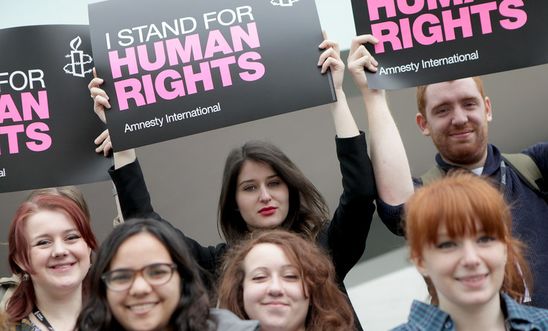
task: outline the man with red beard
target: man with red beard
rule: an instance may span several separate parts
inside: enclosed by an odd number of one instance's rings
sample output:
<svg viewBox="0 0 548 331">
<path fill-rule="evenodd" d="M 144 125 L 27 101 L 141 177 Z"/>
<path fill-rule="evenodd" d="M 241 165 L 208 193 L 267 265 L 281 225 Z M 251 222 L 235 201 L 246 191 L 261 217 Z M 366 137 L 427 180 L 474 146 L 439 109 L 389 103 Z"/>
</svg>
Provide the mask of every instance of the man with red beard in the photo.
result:
<svg viewBox="0 0 548 331">
<path fill-rule="evenodd" d="M 532 305 L 548 309 L 548 142 L 536 144 L 523 151 L 537 166 L 543 179 L 542 183 L 537 181 L 540 191 L 532 188 L 527 180 L 503 158 L 500 151 L 488 142 L 488 124 L 492 119 L 491 100 L 485 96 L 482 80 L 478 77 L 474 77 L 417 87 L 417 102 L 419 111 L 416 116 L 416 121 L 423 135 L 431 137 L 439 153 L 436 156 L 436 166 L 430 179 L 443 176 L 453 169 L 466 169 L 478 175 L 489 177 L 500 189 L 512 207 L 513 229 L 514 235 L 527 244 L 526 256 L 533 272 L 534 286 L 531 293 Z M 378 63 L 363 45 L 368 43 L 375 44 L 380 41 L 371 35 L 362 35 L 353 38 L 348 58 L 348 69 L 360 91 L 365 105 L 368 125 L 371 159 L 374 170 L 378 197 L 376 202 L 378 214 L 387 227 L 396 235 L 404 235 L 402 224 L 403 206 L 413 193 L 413 186 L 421 186 L 424 182 L 419 178 L 412 179 L 409 164 L 403 143 L 387 103 L 384 90 L 369 89 L 365 70 L 377 73 Z"/>
<path fill-rule="evenodd" d="M 535 286 L 531 294 L 532 305 L 548 309 L 548 227 L 548 210 L 546 180 L 548 176 L 548 142 L 536 144 L 522 151 L 535 162 L 544 179 L 544 183 L 537 183 L 543 193 L 536 192 L 521 175 L 502 156 L 500 151 L 494 145 L 488 144 L 488 123 L 493 119 L 490 99 L 484 93 L 483 84 L 479 76 L 421 86 L 417 88 L 417 102 L 419 111 L 416 116 L 416 122 L 423 135 L 430 136 L 438 151 L 436 158 L 437 171 L 441 176 L 455 169 L 466 169 L 476 174 L 491 178 L 494 184 L 499 186 L 505 197 L 512 204 L 513 226 L 514 234 L 527 244 L 527 256 L 533 272 Z M 402 235 L 401 219 L 403 204 L 391 205 L 389 201 L 383 201 L 381 190 L 377 203 L 379 215 L 387 227 L 395 234 Z M 421 178 L 413 178 L 414 186 L 424 185 Z"/>
</svg>

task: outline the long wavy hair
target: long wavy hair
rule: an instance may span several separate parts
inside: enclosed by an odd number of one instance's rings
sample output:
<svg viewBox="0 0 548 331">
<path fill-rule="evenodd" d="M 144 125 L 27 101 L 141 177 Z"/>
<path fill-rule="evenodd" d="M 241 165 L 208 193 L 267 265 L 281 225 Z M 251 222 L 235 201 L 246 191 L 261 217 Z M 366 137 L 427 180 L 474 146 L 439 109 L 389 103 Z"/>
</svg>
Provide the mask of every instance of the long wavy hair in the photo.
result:
<svg viewBox="0 0 548 331">
<path fill-rule="evenodd" d="M 526 291 L 532 292 L 532 278 L 529 266 L 523 255 L 525 245 L 511 235 L 511 215 L 510 208 L 499 191 L 485 179 L 468 173 L 456 172 L 420 189 L 410 198 L 405 207 L 405 218 L 407 239 L 410 250 L 410 256 L 413 260 L 422 258 L 423 248 L 437 243 L 438 229 L 441 224 L 445 225 L 450 238 L 457 238 L 478 233 L 478 222 L 484 232 L 502 242 L 507 248 L 507 259 L 503 283 L 500 290 L 508 294 L 518 302 L 523 302 Z M 435 287 L 429 277 L 425 277 L 432 304 L 439 305 L 439 299 Z"/>
<path fill-rule="evenodd" d="M 31 265 L 29 248 L 30 244 L 27 239 L 25 233 L 25 223 L 28 218 L 44 210 L 57 211 L 66 214 L 74 223 L 80 234 L 88 246 L 94 251 L 97 249 L 97 241 L 91 227 L 89 216 L 74 200 L 68 197 L 48 192 L 41 192 L 33 195 L 26 201 L 21 204 L 17 210 L 10 226 L 8 238 L 9 244 L 9 253 L 8 258 L 11 271 L 19 276 L 22 280 L 13 293 L 7 304 L 6 312 L 9 316 L 10 321 L 14 322 L 19 321 L 28 315 L 32 310 L 36 303 L 35 293 L 32 278 L 26 279 L 24 268 L 31 274 L 33 273 Z M 87 293 L 89 281 L 89 272 L 84 279 L 82 285 L 84 297 Z"/>
<path fill-rule="evenodd" d="M 323 331 L 343 331 L 354 330 L 354 316 L 346 295 L 341 292 L 335 280 L 335 271 L 330 258 L 315 244 L 297 234 L 282 230 L 272 230 L 262 231 L 258 230 L 249 236 L 251 237 L 229 250 L 225 257 L 218 290 L 220 308 L 229 309 L 242 319 L 250 319 L 244 308 L 243 293 L 243 283 L 245 275 L 244 260 L 253 247 L 262 243 L 268 243 L 276 245 L 282 249 L 290 262 L 294 264 L 300 272 L 303 283 L 303 292 L 308 294 L 310 302 L 309 310 L 305 322 L 306 330 Z"/>
<path fill-rule="evenodd" d="M 277 147 L 270 143 L 262 141 L 249 141 L 242 146 L 231 151 L 226 160 L 218 208 L 218 225 L 226 241 L 231 245 L 246 237 L 249 232 L 247 225 L 240 213 L 236 201 L 237 179 L 244 164 L 247 160 L 269 165 L 288 187 L 289 193 L 289 208 L 287 217 L 281 225 L 281 228 L 296 232 L 314 240 L 328 218 L 329 214 L 327 203 L 316 188 L 287 156 Z"/>
<path fill-rule="evenodd" d="M 91 284 L 89 297 L 78 318 L 76 325 L 79 331 L 92 331 L 125 330 L 112 314 L 106 295 L 107 287 L 100 277 L 109 270 L 111 262 L 122 243 L 132 236 L 145 232 L 157 238 L 165 247 L 176 265 L 179 276 L 185 280 L 181 282 L 181 289 L 179 301 L 171 317 L 169 324 L 174 331 L 200 331 L 208 329 L 207 322 L 209 314 L 209 302 L 207 294 L 198 273 L 197 265 L 191 256 L 185 244 L 172 225 L 164 221 L 149 219 L 131 219 L 115 228 L 102 244 L 98 251 L 96 260 L 90 272 Z"/>
</svg>

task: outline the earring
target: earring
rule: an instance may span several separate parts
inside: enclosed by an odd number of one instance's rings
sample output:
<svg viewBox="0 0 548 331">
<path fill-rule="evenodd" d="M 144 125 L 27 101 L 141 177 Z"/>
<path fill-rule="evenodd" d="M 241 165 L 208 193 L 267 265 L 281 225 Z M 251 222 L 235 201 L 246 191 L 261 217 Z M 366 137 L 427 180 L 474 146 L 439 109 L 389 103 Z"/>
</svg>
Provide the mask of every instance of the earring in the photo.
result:
<svg viewBox="0 0 548 331">
<path fill-rule="evenodd" d="M 27 273 L 23 273 L 23 275 L 21 277 L 21 281 L 28 281 L 29 279 L 29 274 Z"/>
</svg>

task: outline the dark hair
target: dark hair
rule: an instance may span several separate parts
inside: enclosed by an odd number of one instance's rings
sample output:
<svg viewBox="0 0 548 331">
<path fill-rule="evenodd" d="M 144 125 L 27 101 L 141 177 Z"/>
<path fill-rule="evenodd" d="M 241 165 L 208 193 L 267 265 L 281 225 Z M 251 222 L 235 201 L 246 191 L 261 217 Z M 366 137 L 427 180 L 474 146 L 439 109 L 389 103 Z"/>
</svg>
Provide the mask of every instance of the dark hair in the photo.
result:
<svg viewBox="0 0 548 331">
<path fill-rule="evenodd" d="M 507 260 L 503 283 L 500 290 L 507 293 L 518 302 L 523 302 L 526 286 L 530 293 L 532 289 L 532 279 L 529 266 L 523 256 L 524 244 L 512 236 L 511 229 L 512 218 L 509 206 L 505 201 L 500 191 L 483 178 L 469 173 L 456 172 L 418 190 L 405 205 L 405 216 L 406 232 L 410 253 L 412 259 L 421 259 L 424 246 L 436 244 L 439 225 L 444 224 L 450 237 L 455 238 L 462 237 L 466 235 L 475 235 L 478 231 L 476 224 L 480 223 L 485 233 L 500 240 L 507 248 Z M 429 278 L 425 278 L 433 304 L 437 305 L 439 301 L 434 285 Z"/>
<path fill-rule="evenodd" d="M 224 169 L 222 185 L 219 201 L 218 212 L 218 224 L 225 239 L 229 244 L 233 244 L 246 237 L 249 231 L 246 223 L 238 210 L 236 199 L 237 180 L 244 162 L 248 160 L 269 165 L 284 182 L 288 186 L 289 194 L 289 208 L 287 217 L 281 225 L 282 228 L 302 234 L 310 239 L 314 239 L 328 218 L 329 213 L 327 204 L 321 194 L 288 157 L 278 148 L 270 143 L 262 141 L 249 141 L 239 148 L 232 149 L 227 158 Z"/>
<path fill-rule="evenodd" d="M 308 314 L 305 322 L 307 330 L 324 331 L 331 331 L 336 330 L 345 331 L 354 329 L 354 316 L 347 298 L 339 289 L 335 280 L 335 271 L 330 258 L 315 244 L 297 234 L 282 230 L 259 231 L 253 233 L 249 239 L 244 241 L 229 250 L 224 259 L 218 294 L 220 307 L 229 309 L 242 319 L 249 319 L 244 307 L 243 296 L 243 282 L 245 275 L 244 260 L 253 247 L 262 243 L 268 243 L 276 245 L 282 249 L 287 257 L 299 270 L 303 281 L 304 293 L 308 293 L 310 304 Z"/>
<path fill-rule="evenodd" d="M 198 268 L 194 260 L 191 256 L 186 245 L 174 227 L 166 221 L 147 219 L 130 219 L 114 229 L 102 244 L 98 251 L 96 260 L 90 272 L 91 277 L 91 293 L 77 320 L 77 329 L 81 331 L 89 331 L 124 330 L 121 325 L 111 313 L 106 296 L 106 286 L 101 277 L 108 269 L 113 258 L 122 243 L 132 236 L 145 232 L 157 238 L 166 248 L 177 267 L 177 271 L 182 279 L 180 298 L 176 308 L 169 322 L 174 331 L 187 330 L 194 330 L 198 331 L 207 330 L 207 321 L 209 314 L 209 301 L 204 287 L 198 273 Z"/>
<path fill-rule="evenodd" d="M 13 273 L 19 275 L 21 280 L 24 271 L 20 266 L 21 264 L 29 273 L 33 272 L 31 265 L 29 251 L 30 246 L 25 235 L 25 223 L 28 218 L 44 210 L 58 211 L 67 215 L 74 223 L 81 236 L 89 247 L 94 251 L 98 246 L 95 236 L 92 231 L 90 220 L 83 209 L 72 199 L 68 197 L 47 192 L 34 195 L 20 205 L 16 212 L 9 229 L 9 254 L 8 256 L 10 268 Z M 33 307 L 36 303 L 36 299 L 32 279 L 21 281 L 8 302 L 6 310 L 9 316 L 10 321 L 19 321 L 30 313 Z M 84 295 L 87 293 L 89 273 L 84 279 L 82 285 Z"/>
</svg>

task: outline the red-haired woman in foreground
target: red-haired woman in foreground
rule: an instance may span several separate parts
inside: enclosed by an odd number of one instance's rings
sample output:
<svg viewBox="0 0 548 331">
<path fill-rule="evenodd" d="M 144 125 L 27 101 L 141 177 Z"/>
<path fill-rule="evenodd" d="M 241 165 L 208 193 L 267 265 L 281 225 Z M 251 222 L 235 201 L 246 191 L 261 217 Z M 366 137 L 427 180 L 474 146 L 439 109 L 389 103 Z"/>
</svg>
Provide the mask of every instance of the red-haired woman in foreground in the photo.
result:
<svg viewBox="0 0 548 331">
<path fill-rule="evenodd" d="M 511 215 L 507 204 L 498 190 L 485 180 L 475 175 L 462 173 L 447 177 L 417 191 L 406 205 L 406 232 L 412 261 L 426 280 L 432 297 L 432 305 L 415 301 L 412 306 L 408 322 L 393 330 L 467 330 L 548 330 L 548 310 L 521 305 L 531 287 L 531 278 L 529 269 L 521 253 L 523 245 L 511 235 Z"/>
</svg>

